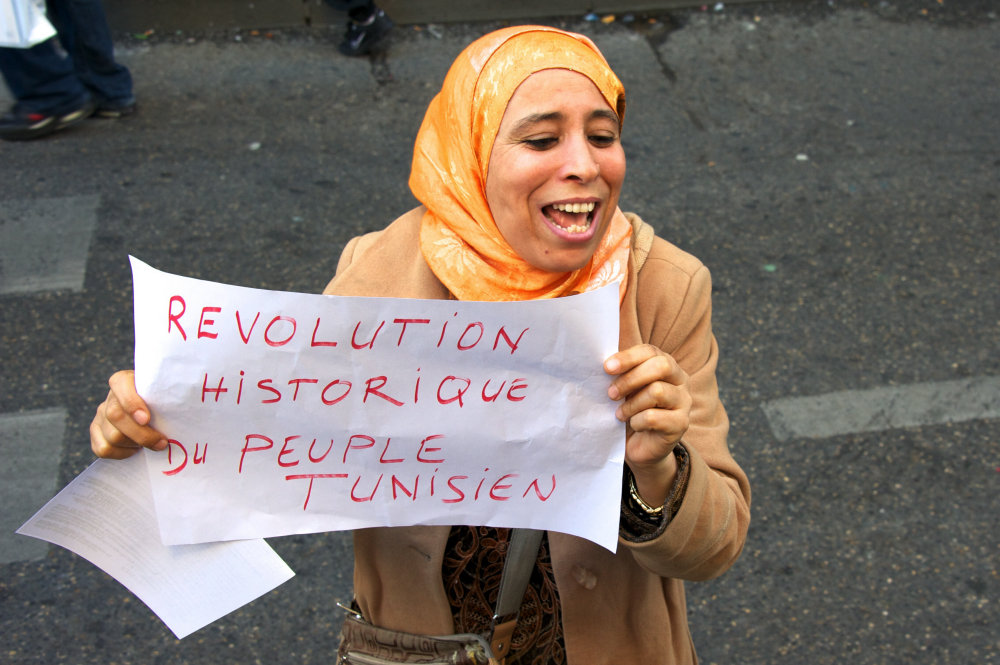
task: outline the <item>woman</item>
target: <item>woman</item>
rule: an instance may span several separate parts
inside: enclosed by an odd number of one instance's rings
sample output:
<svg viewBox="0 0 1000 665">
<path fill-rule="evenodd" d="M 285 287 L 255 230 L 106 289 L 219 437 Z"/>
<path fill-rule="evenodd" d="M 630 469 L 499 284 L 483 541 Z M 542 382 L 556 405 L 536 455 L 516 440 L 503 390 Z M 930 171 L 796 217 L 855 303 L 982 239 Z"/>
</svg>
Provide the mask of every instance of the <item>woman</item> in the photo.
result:
<svg viewBox="0 0 1000 665">
<path fill-rule="evenodd" d="M 626 167 L 619 136 L 625 107 L 622 85 L 588 38 L 544 27 L 515 27 L 489 34 L 468 47 L 453 64 L 440 94 L 432 101 L 416 141 L 410 187 L 423 204 L 383 230 L 352 240 L 344 250 L 327 294 L 471 300 L 518 300 L 566 296 L 617 281 L 620 285 L 620 351 L 606 360 L 610 399 L 622 401 L 615 415 L 628 424 L 619 549 L 616 555 L 580 538 L 553 532 L 543 540 L 507 663 L 694 663 L 696 658 L 687 625 L 683 581 L 715 578 L 731 566 L 742 549 L 749 521 L 749 485 L 725 444 L 729 421 L 718 397 L 715 373 L 718 351 L 710 326 L 710 275 L 697 259 L 658 238 L 635 216 L 626 217 L 617 206 Z M 356 607 L 369 622 L 387 629 L 429 635 L 483 631 L 503 563 L 508 530 L 479 527 L 420 527 L 363 529 L 354 533 Z M 138 445 L 164 449 L 164 437 L 148 427 L 149 412 L 135 392 L 131 374 L 123 371 L 111 378 L 112 389 L 92 424 L 92 445 L 98 456 L 118 458 L 132 454 Z"/>
</svg>

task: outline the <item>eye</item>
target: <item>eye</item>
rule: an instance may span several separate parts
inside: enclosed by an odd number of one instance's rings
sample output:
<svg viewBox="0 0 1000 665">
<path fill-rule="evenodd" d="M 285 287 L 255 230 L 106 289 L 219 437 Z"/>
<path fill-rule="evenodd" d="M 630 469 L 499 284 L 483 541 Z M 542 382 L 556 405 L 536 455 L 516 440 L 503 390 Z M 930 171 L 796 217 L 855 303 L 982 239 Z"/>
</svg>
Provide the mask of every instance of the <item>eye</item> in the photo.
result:
<svg viewBox="0 0 1000 665">
<path fill-rule="evenodd" d="M 612 146 L 618 141 L 617 136 L 610 134 L 593 134 L 588 137 L 588 140 L 597 147 L 603 148 Z"/>
<path fill-rule="evenodd" d="M 554 137 L 544 137 L 546 138 L 527 139 L 523 142 L 533 149 L 541 151 L 547 150 L 553 147 L 558 143 L 558 139 Z"/>
</svg>

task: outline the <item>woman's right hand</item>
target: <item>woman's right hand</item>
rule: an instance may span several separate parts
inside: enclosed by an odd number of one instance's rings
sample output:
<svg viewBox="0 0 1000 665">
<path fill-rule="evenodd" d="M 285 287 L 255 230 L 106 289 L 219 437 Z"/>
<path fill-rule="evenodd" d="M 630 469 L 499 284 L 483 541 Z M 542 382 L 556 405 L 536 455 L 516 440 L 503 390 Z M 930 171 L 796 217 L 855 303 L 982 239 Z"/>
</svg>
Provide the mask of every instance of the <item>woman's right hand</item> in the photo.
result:
<svg viewBox="0 0 1000 665">
<path fill-rule="evenodd" d="M 130 457 L 144 447 L 157 451 L 166 450 L 168 442 L 165 436 L 148 426 L 151 416 L 149 409 L 135 389 L 134 370 L 124 370 L 116 373 L 109 379 L 110 391 L 107 398 L 98 408 L 90 429 L 92 450 L 99 458 L 122 459 Z"/>
</svg>

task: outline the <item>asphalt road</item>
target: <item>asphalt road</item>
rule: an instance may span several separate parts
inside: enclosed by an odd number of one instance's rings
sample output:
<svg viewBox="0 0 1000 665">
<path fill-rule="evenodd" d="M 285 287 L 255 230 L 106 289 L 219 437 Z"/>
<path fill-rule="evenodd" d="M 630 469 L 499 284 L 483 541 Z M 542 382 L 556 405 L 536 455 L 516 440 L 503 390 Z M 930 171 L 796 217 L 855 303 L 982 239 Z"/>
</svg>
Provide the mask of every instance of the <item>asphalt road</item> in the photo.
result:
<svg viewBox="0 0 1000 665">
<path fill-rule="evenodd" d="M 1000 509 L 1000 423 L 988 407 L 967 419 L 943 412 L 913 425 L 826 435 L 793 435 L 772 426 L 765 409 L 787 398 L 924 385 L 950 386 L 1000 377 L 1000 112 L 1000 2 L 907 1 L 878 3 L 806 2 L 671 13 L 653 24 L 553 22 L 593 36 L 625 83 L 629 103 L 623 141 L 630 166 L 621 207 L 641 214 L 661 235 L 700 257 L 714 273 L 714 326 L 721 348 L 720 383 L 733 423 L 730 445 L 753 483 L 753 521 L 746 550 L 733 569 L 715 582 L 688 585 L 692 633 L 703 663 L 988 663 L 1000 661 Z M 62 487 L 92 461 L 86 430 L 113 370 L 130 366 L 132 337 L 129 253 L 164 271 L 246 286 L 315 292 L 331 277 L 341 248 L 354 235 L 381 227 L 416 204 L 406 185 L 414 133 L 452 58 L 472 39 L 499 24 L 454 24 L 432 33 L 400 28 L 385 54 L 352 61 L 336 55 L 337 31 L 319 28 L 258 35 L 230 32 L 121 38 L 119 58 L 133 70 L 142 112 L 128 122 L 90 121 L 45 141 L 0 145 L 0 415 L 44 411 L 45 423 L 66 422 L 58 459 L 51 463 L 52 487 Z M 267 595 L 180 642 L 134 596 L 92 565 L 58 548 L 0 564 L 0 660 L 11 663 L 329 663 L 341 613 L 332 607 L 350 594 L 350 539 L 335 533 L 270 540 L 298 576 Z M 43 464 L 18 452 L 22 439 L 0 417 L 0 452 L 8 464 Z M 64 258 L 60 282 L 20 278 L 16 271 L 59 271 L 39 264 L 46 248 Z M 93 226 L 86 242 L 73 235 L 66 219 Z M 19 503 L 6 492 L 4 510 Z"/>
</svg>

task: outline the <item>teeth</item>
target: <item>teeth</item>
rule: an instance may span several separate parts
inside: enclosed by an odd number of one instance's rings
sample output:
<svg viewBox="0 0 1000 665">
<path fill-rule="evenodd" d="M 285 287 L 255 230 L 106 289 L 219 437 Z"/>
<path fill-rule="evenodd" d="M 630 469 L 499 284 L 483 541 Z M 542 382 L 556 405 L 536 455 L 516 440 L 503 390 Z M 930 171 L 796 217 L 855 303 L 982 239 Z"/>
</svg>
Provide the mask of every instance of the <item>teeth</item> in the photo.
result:
<svg viewBox="0 0 1000 665">
<path fill-rule="evenodd" d="M 559 204 L 553 204 L 553 208 L 560 211 L 572 213 L 588 213 L 594 210 L 595 206 L 595 202 L 591 202 L 587 203 Z"/>
<path fill-rule="evenodd" d="M 583 203 L 552 204 L 552 208 L 563 212 L 576 214 L 592 212 L 596 206 L 595 202 Z M 585 219 L 585 223 L 578 225 L 574 224 L 567 227 L 560 227 L 565 231 L 572 234 L 577 234 L 586 232 L 592 224 L 592 220 Z"/>
<path fill-rule="evenodd" d="M 570 233 L 583 233 L 589 229 L 589 224 L 587 225 L 572 225 L 568 227 L 564 227 L 564 230 Z"/>
</svg>

